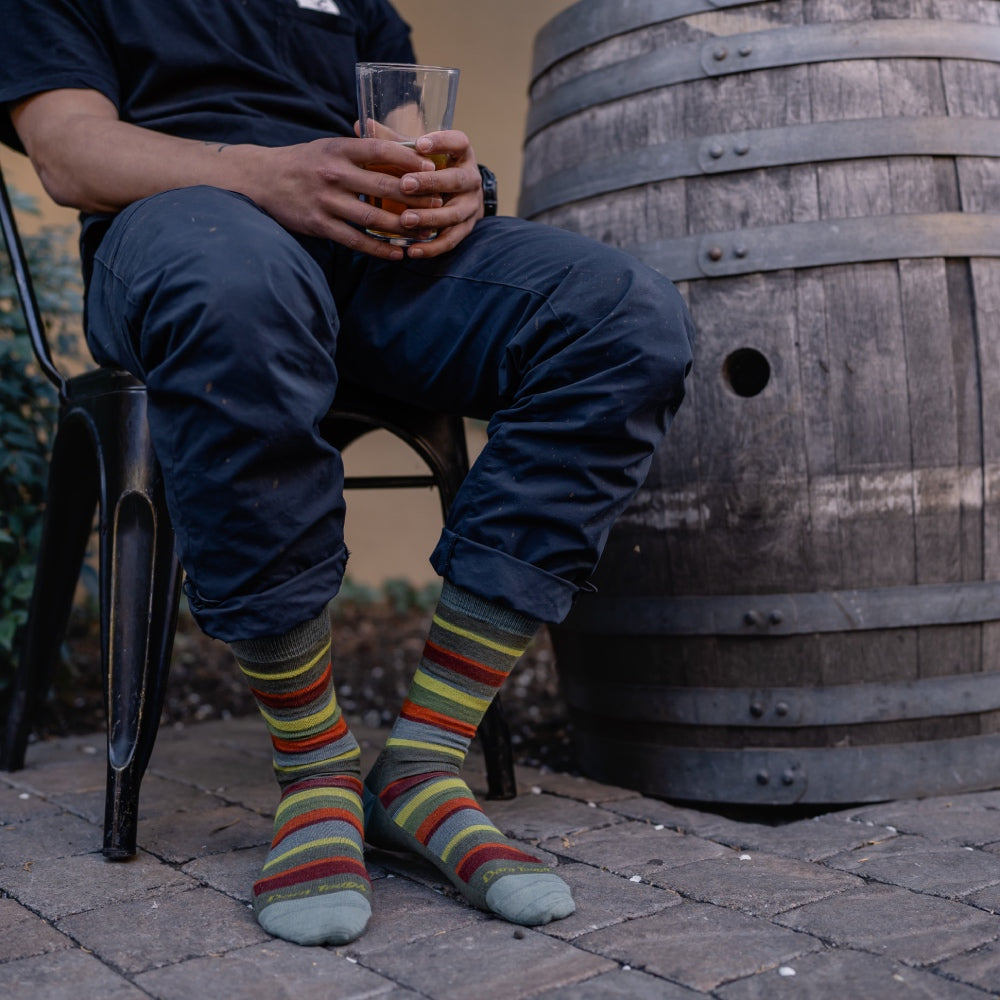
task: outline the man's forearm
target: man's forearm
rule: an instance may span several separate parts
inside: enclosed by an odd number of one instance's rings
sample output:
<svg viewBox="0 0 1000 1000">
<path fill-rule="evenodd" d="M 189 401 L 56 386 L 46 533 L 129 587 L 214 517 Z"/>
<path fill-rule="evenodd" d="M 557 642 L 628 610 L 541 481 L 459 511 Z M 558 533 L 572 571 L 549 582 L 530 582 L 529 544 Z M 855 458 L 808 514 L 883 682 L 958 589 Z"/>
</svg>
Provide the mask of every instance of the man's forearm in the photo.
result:
<svg viewBox="0 0 1000 1000">
<path fill-rule="evenodd" d="M 167 189 L 204 183 L 251 193 L 257 162 L 265 151 L 257 147 L 206 143 L 164 135 L 120 121 L 108 101 L 90 92 L 59 91 L 37 96 L 14 109 L 13 120 L 46 191 L 57 203 L 85 211 L 116 211 L 141 198 Z"/>
</svg>

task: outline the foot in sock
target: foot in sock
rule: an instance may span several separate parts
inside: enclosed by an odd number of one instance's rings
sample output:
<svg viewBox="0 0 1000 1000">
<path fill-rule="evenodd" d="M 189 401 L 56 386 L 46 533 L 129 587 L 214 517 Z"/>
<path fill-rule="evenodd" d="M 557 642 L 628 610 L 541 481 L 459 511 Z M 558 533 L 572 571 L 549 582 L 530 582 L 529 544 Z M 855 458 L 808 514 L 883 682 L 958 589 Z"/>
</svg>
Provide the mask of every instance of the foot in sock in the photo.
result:
<svg viewBox="0 0 1000 1000">
<path fill-rule="evenodd" d="M 510 842 L 484 815 L 465 783 L 452 771 L 440 771 L 386 780 L 400 765 L 389 755 L 383 755 L 365 781 L 365 828 L 367 841 L 375 847 L 418 854 L 435 866 L 470 903 L 513 923 L 534 926 L 571 915 L 575 908 L 568 886 L 541 861 Z"/>
<path fill-rule="evenodd" d="M 568 916 L 575 908 L 568 886 L 542 862 L 513 844 L 485 816 L 458 772 L 483 713 L 539 627 L 535 619 L 495 606 L 446 582 L 420 665 L 383 752 L 365 781 L 365 837 L 373 846 L 413 852 L 431 862 L 471 904 L 518 924 L 537 925 Z"/>
<path fill-rule="evenodd" d="M 366 928 L 371 914 L 371 888 L 363 858 L 360 752 L 342 717 L 331 678 L 329 618 L 325 614 L 278 639 L 252 640 L 232 643 L 241 671 L 246 675 L 272 737 L 274 770 L 283 793 L 275 814 L 273 840 L 259 878 L 253 887 L 254 907 L 260 925 L 270 934 L 302 945 L 343 944 L 356 939 Z"/>
</svg>

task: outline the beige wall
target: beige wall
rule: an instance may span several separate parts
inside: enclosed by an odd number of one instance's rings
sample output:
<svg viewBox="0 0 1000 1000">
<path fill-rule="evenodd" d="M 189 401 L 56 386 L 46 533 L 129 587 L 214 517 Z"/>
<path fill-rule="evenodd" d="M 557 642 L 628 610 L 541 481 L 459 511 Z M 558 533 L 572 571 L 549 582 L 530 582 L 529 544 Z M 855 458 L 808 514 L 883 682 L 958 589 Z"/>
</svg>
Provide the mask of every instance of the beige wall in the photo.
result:
<svg viewBox="0 0 1000 1000">
<path fill-rule="evenodd" d="M 521 150 L 533 40 L 541 25 L 570 4 L 569 0 L 505 0 L 501 4 L 477 0 L 396 0 L 396 6 L 412 27 L 417 56 L 421 61 L 458 66 L 462 72 L 455 125 L 470 134 L 478 159 L 490 166 L 499 177 L 501 214 L 515 214 L 520 176 Z M 355 581 L 376 585 L 389 577 L 405 577 L 420 583 L 434 578 L 426 559 L 441 527 L 437 498 L 431 491 L 367 491 L 348 494 L 347 538 L 352 555 L 348 572 Z M 421 463 L 406 448 L 387 435 L 372 435 L 345 454 L 349 474 L 422 471 Z M 0 146 L 0 164 L 9 183 L 21 190 L 38 194 L 47 220 L 75 224 L 75 212 L 55 207 L 43 194 L 27 161 Z M 482 443 L 482 434 L 472 431 L 473 451 Z"/>
</svg>

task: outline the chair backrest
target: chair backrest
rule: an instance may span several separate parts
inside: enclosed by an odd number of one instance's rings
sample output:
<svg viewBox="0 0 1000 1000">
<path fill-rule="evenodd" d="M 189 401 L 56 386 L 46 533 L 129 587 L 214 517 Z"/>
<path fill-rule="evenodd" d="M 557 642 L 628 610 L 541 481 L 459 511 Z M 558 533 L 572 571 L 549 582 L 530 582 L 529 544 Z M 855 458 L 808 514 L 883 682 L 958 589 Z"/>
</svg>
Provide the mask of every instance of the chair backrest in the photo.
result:
<svg viewBox="0 0 1000 1000">
<path fill-rule="evenodd" d="M 34 354 L 41 370 L 59 391 L 60 400 L 66 400 L 66 380 L 55 365 L 48 342 L 43 318 L 37 302 L 25 253 L 17 226 L 12 203 L 3 175 L 0 170 L 0 226 L 7 249 L 20 302 L 25 318 Z"/>
</svg>

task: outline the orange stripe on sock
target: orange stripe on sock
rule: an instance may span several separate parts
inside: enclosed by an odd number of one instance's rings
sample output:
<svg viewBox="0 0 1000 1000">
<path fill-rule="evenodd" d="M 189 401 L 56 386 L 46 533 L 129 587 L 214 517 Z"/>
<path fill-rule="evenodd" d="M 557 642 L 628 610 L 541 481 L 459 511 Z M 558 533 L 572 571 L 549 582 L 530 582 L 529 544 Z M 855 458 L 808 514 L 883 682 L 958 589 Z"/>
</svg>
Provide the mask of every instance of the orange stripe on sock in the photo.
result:
<svg viewBox="0 0 1000 1000">
<path fill-rule="evenodd" d="M 475 737 L 477 726 L 462 722 L 442 713 L 406 700 L 400 711 L 400 716 L 407 720 L 426 724 L 470 739 Z"/>
<path fill-rule="evenodd" d="M 332 663 L 328 663 L 322 675 L 315 681 L 304 688 L 289 692 L 273 693 L 264 692 L 257 688 L 251 687 L 251 691 L 260 702 L 268 707 L 275 708 L 290 708 L 301 707 L 314 701 L 326 688 L 330 682 L 332 671 Z"/>
<path fill-rule="evenodd" d="M 289 836 L 307 827 L 321 823 L 338 821 L 348 824 L 361 835 L 363 831 L 362 822 L 358 815 L 349 810 L 328 808 L 319 808 L 295 817 L 289 820 L 276 831 L 271 846 L 276 846 Z"/>
<path fill-rule="evenodd" d="M 271 741 L 274 748 L 280 752 L 291 753 L 305 753 L 336 742 L 343 738 L 348 732 L 348 726 L 346 720 L 342 717 L 330 728 L 315 735 L 298 739 L 285 739 L 272 735 Z"/>
<path fill-rule="evenodd" d="M 453 814 L 464 809 L 473 809 L 481 813 L 478 803 L 470 797 L 461 797 L 446 801 L 425 818 L 416 831 L 414 835 L 425 846 L 430 840 L 436 830 Z"/>
<path fill-rule="evenodd" d="M 425 645 L 423 654 L 426 659 L 472 681 L 484 684 L 497 689 L 501 687 L 507 676 L 507 672 L 496 670 L 471 659 L 445 649 L 428 640 Z"/>
</svg>

